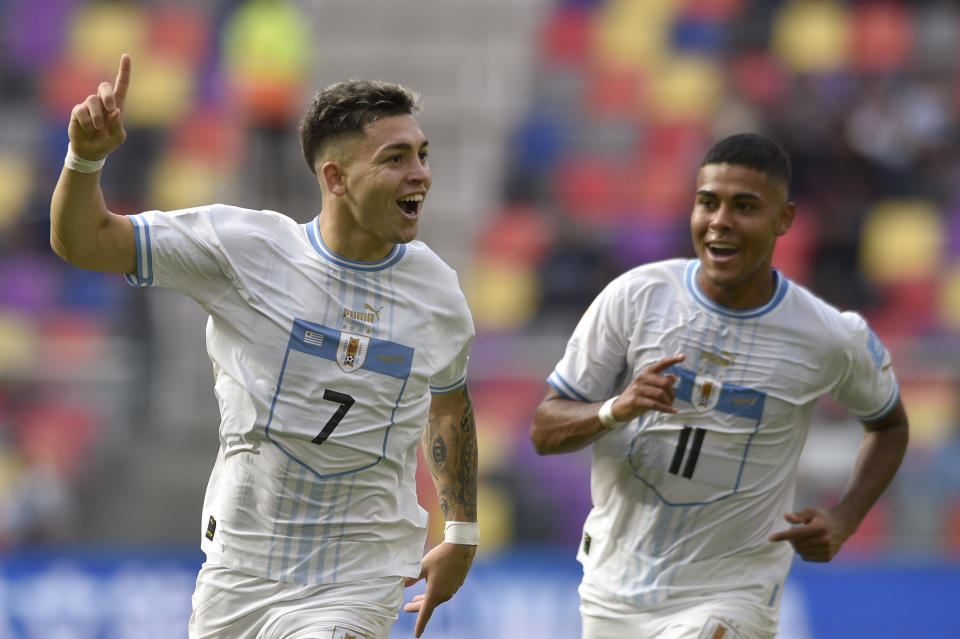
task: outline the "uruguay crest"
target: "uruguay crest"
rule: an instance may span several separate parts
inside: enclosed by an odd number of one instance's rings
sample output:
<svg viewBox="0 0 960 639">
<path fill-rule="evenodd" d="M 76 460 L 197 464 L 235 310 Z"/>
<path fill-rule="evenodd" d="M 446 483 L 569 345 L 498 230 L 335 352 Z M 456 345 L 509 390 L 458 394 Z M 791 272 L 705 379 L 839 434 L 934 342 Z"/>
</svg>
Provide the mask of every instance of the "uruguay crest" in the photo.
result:
<svg viewBox="0 0 960 639">
<path fill-rule="evenodd" d="M 695 379 L 691 396 L 691 402 L 696 410 L 700 412 L 706 412 L 713 409 L 717 404 L 721 394 L 722 388 L 722 383 L 707 377 L 698 375 Z"/>
<path fill-rule="evenodd" d="M 361 368 L 366 358 L 369 344 L 369 337 L 343 332 L 341 332 L 337 355 L 337 362 L 341 369 L 346 372 L 352 372 Z"/>
</svg>

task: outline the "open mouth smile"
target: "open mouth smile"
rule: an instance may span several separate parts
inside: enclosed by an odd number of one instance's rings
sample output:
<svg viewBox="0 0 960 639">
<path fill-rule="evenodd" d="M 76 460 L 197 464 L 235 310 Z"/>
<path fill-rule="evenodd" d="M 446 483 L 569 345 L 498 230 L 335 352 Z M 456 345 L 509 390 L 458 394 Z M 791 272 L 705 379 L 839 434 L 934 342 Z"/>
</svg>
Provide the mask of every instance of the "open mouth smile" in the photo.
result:
<svg viewBox="0 0 960 639">
<path fill-rule="evenodd" d="M 739 253 L 740 248 L 736 245 L 728 242 L 713 241 L 704 243 L 707 252 L 711 258 L 717 261 L 726 261 L 732 258 Z"/>
<path fill-rule="evenodd" d="M 405 216 L 412 219 L 418 217 L 423 202 L 426 194 L 420 193 L 416 193 L 399 198 L 396 203 L 398 207 Z"/>
</svg>

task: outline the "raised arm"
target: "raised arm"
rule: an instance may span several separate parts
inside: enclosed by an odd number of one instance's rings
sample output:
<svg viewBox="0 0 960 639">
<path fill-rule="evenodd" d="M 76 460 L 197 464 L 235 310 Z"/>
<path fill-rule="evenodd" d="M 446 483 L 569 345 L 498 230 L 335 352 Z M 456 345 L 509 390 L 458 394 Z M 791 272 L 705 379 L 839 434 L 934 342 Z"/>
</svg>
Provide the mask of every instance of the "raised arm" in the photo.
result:
<svg viewBox="0 0 960 639">
<path fill-rule="evenodd" d="M 96 163 L 118 147 L 126 138 L 123 122 L 123 111 L 131 74 L 131 58 L 125 53 L 121 58 L 119 70 L 114 85 L 104 82 L 99 85 L 98 90 L 73 108 L 68 128 L 71 155 L 62 171 L 51 200 L 51 246 L 56 254 L 73 265 L 92 270 L 121 273 L 134 273 L 137 267 L 134 231 L 131 220 L 108 211 L 100 186 L 100 171 Z"/>
<path fill-rule="evenodd" d="M 535 412 L 529 436 L 537 452 L 542 455 L 574 452 L 592 443 L 610 430 L 611 426 L 604 425 L 600 418 L 600 410 L 604 402 L 585 402 L 566 399 L 555 390 L 551 388 Z M 684 360 L 684 355 L 673 355 L 644 368 L 620 395 L 616 397 L 609 408 L 613 426 L 628 422 L 649 410 L 655 410 L 673 413 L 677 410 L 673 407 L 675 375 L 663 373 L 671 366 Z"/>
<path fill-rule="evenodd" d="M 427 426 L 423 433 L 421 444 L 435 487 L 445 522 L 477 522 L 477 441 L 474 411 L 468 390 L 465 386 L 455 392 L 433 396 Z M 407 579 L 407 586 L 426 578 L 426 592 L 418 595 L 404 607 L 405 612 L 419 612 L 415 627 L 415 636 L 420 637 L 435 607 L 451 598 L 462 584 L 472 563 L 477 545 L 443 542 L 430 551 L 424 558 L 419 579 Z"/>
<path fill-rule="evenodd" d="M 808 507 L 783 516 L 793 527 L 770 536 L 770 542 L 788 541 L 805 561 L 825 562 L 831 560 L 850 536 L 855 532 L 866 515 L 889 484 L 899 467 L 908 445 L 908 421 L 902 403 L 898 401 L 892 411 L 883 419 L 862 423 L 865 430 L 846 489 L 833 507 L 827 510 Z"/>
</svg>

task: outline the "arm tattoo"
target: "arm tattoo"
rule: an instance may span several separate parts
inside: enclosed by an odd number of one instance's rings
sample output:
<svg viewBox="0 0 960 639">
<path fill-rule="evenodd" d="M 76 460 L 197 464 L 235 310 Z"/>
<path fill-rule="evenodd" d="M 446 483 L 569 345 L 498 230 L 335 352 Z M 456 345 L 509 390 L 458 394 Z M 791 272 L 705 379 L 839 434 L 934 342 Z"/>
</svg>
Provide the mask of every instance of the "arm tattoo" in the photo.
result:
<svg viewBox="0 0 960 639">
<path fill-rule="evenodd" d="M 422 441 L 429 468 L 435 484 L 440 505 L 445 519 L 477 521 L 477 447 L 475 417 L 468 389 L 463 387 L 463 412 L 458 419 L 430 419 Z"/>
<path fill-rule="evenodd" d="M 469 521 L 477 521 L 477 493 L 478 459 L 476 428 L 474 410 L 469 392 L 465 385 L 463 392 L 465 406 L 460 425 L 461 432 L 459 457 L 461 462 L 458 474 L 458 502 L 463 506 L 465 514 Z"/>
<path fill-rule="evenodd" d="M 447 458 L 447 451 L 445 442 L 441 436 L 437 435 L 433 442 L 432 451 L 431 449 L 434 465 L 439 469 L 445 466 Z"/>
</svg>

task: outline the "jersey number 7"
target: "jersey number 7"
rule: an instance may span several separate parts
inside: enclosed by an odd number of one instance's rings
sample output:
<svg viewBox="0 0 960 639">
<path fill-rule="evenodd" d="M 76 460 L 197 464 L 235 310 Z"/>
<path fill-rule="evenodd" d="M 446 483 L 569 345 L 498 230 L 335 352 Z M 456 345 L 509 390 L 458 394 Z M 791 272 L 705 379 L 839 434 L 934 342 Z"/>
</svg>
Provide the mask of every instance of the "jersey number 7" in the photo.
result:
<svg viewBox="0 0 960 639">
<path fill-rule="evenodd" d="M 339 408 L 335 412 L 327 422 L 319 434 L 311 441 L 319 445 L 324 443 L 344 417 L 355 402 L 354 398 L 348 394 L 326 389 L 323 395 L 324 400 L 331 401 L 340 404 Z"/>
</svg>

